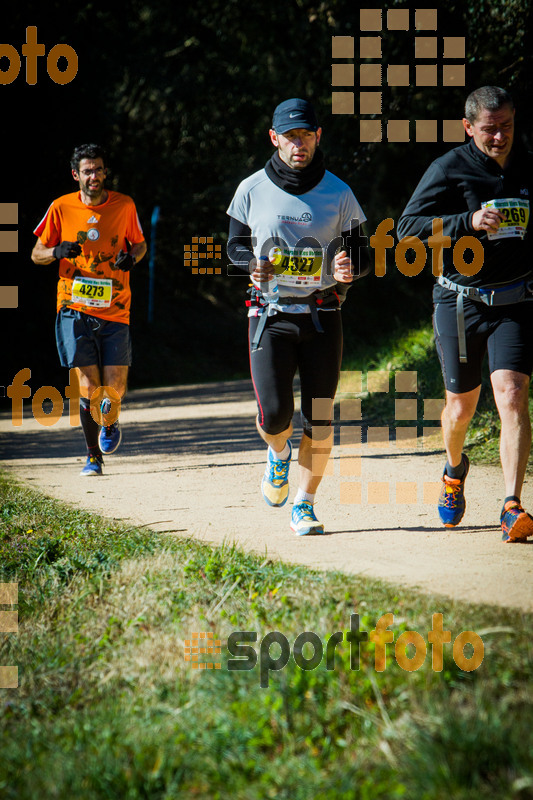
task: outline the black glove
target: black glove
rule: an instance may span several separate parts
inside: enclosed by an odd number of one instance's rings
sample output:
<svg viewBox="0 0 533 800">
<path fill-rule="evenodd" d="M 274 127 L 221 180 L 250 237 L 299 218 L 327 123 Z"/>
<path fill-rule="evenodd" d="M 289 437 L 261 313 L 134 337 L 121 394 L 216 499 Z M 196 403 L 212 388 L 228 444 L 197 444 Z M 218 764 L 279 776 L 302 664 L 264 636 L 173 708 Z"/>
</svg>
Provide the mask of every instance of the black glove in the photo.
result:
<svg viewBox="0 0 533 800">
<path fill-rule="evenodd" d="M 135 265 L 135 261 L 132 255 L 128 253 L 121 249 L 118 254 L 115 261 L 115 269 L 120 269 L 123 271 L 128 271 Z"/>
<path fill-rule="evenodd" d="M 56 259 L 67 258 L 73 258 L 81 254 L 82 250 L 80 244 L 76 242 L 67 241 L 63 241 L 58 245 L 53 248 L 53 254 Z"/>
</svg>

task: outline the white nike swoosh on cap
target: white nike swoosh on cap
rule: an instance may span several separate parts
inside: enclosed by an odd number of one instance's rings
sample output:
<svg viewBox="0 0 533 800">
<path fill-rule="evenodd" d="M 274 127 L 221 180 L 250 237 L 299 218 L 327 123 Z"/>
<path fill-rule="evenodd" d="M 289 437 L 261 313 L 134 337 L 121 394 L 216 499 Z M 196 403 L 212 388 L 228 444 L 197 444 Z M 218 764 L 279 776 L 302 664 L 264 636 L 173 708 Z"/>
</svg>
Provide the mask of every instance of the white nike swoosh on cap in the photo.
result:
<svg viewBox="0 0 533 800">
<path fill-rule="evenodd" d="M 297 112 L 295 113 L 290 113 L 289 116 L 291 119 L 300 116 L 302 116 L 302 112 Z"/>
</svg>

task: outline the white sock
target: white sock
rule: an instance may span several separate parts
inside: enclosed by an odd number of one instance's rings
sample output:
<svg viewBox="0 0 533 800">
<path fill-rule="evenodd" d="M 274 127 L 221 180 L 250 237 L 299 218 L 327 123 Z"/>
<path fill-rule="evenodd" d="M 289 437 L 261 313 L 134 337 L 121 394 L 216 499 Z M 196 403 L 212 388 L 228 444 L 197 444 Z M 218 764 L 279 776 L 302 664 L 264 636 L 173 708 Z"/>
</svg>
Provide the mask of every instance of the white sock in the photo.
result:
<svg viewBox="0 0 533 800">
<path fill-rule="evenodd" d="M 290 448 L 287 442 L 283 450 L 280 452 L 275 451 L 270 445 L 269 447 L 273 460 L 288 460 L 290 453 Z"/>
<path fill-rule="evenodd" d="M 310 502 L 308 503 L 314 504 L 315 494 L 308 493 L 300 489 L 298 489 L 293 502 L 295 504 L 305 501 Z"/>
</svg>

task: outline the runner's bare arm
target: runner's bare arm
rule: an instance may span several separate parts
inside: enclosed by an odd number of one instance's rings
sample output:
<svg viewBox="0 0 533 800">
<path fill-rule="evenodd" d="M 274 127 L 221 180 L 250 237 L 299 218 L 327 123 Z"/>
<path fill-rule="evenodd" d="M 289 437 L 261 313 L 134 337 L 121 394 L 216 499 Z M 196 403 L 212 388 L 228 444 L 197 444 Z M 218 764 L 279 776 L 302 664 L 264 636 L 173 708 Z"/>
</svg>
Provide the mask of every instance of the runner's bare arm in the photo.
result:
<svg viewBox="0 0 533 800">
<path fill-rule="evenodd" d="M 45 247 L 38 238 L 31 254 L 31 258 L 34 263 L 38 265 L 46 265 L 51 263 L 56 260 L 52 248 Z"/>
</svg>

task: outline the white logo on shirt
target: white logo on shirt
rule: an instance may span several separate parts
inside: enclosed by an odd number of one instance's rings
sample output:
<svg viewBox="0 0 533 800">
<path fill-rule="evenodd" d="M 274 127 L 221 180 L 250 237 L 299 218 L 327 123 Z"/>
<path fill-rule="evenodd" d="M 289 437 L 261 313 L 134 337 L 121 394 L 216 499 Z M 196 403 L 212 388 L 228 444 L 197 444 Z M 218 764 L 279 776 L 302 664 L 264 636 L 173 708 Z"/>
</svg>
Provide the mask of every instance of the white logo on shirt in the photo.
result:
<svg viewBox="0 0 533 800">
<path fill-rule="evenodd" d="M 277 219 L 289 223 L 304 224 L 312 222 L 313 218 L 311 212 L 305 212 L 299 217 L 287 215 L 277 215 Z"/>
</svg>

